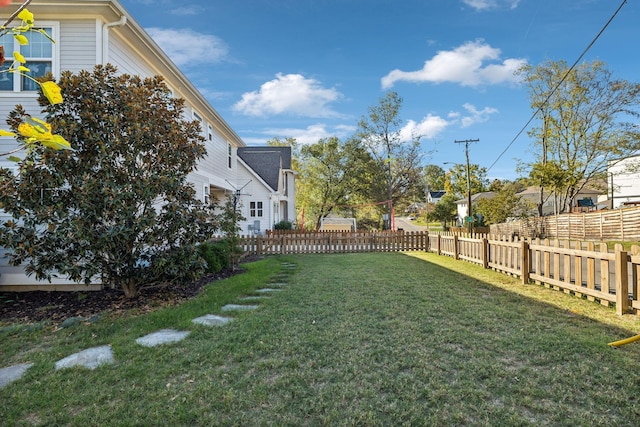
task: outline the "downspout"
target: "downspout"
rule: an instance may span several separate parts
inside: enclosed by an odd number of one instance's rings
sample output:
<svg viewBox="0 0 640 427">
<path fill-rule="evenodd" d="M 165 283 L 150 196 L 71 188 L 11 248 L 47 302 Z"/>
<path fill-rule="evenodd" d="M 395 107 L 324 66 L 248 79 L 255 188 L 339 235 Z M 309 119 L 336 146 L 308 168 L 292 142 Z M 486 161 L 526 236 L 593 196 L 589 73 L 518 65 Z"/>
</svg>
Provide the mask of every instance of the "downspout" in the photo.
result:
<svg viewBox="0 0 640 427">
<path fill-rule="evenodd" d="M 103 26 L 102 45 L 102 56 L 101 61 L 102 65 L 106 64 L 108 59 L 109 37 L 109 28 L 123 26 L 127 23 L 127 17 L 123 15 L 119 21 L 107 23 Z"/>
</svg>

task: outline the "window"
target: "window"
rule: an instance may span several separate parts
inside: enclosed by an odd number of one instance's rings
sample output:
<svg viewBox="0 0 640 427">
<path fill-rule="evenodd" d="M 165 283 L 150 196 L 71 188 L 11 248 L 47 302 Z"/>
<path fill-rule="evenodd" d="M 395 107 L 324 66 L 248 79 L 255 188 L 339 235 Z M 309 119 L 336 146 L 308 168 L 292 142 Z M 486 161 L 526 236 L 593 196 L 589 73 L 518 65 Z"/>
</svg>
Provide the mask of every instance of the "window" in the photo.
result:
<svg viewBox="0 0 640 427">
<path fill-rule="evenodd" d="M 203 190 L 203 202 L 208 205 L 209 203 L 210 205 L 210 186 L 208 185 L 204 185 Z"/>
<path fill-rule="evenodd" d="M 33 78 L 41 77 L 49 72 L 53 73 L 56 77 L 58 76 L 57 63 L 57 45 L 53 44 L 47 37 L 40 33 L 36 32 L 28 32 L 23 35 L 28 38 L 29 44 L 25 45 L 20 45 L 11 34 L 6 34 L 0 38 L 0 42 L 4 47 L 7 60 L 0 70 L 4 71 L 8 69 L 12 62 L 13 52 L 18 51 L 24 56 L 27 62 L 25 66 L 31 70 L 27 75 Z M 0 91 L 7 92 L 36 91 L 39 85 L 29 78 L 16 73 L 1 72 L 0 75 Z M 53 25 L 40 27 L 54 40 L 58 39 L 57 30 L 57 26 Z"/>
<path fill-rule="evenodd" d="M 261 202 L 257 202 L 254 201 L 250 202 L 250 217 L 262 217 L 263 215 L 263 203 Z"/>
<path fill-rule="evenodd" d="M 229 143 L 227 144 L 228 152 L 228 168 L 231 169 L 232 169 L 232 153 L 233 153 L 232 149 L 232 145 Z"/>
<path fill-rule="evenodd" d="M 208 125 L 208 137 L 209 141 L 213 141 L 213 130 L 211 125 Z"/>
</svg>

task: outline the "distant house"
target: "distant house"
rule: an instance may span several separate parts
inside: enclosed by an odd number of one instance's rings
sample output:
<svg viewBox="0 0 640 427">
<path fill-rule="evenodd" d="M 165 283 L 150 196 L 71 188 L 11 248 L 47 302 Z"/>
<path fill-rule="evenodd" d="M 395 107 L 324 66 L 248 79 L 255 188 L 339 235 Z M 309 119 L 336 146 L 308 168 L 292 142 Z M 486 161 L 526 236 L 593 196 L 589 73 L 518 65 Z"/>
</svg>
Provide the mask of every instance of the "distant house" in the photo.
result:
<svg viewBox="0 0 640 427">
<path fill-rule="evenodd" d="M 573 204 L 569 209 L 565 209 L 565 213 L 574 212 L 585 212 L 597 209 L 602 191 L 584 187 L 574 198 Z M 536 186 L 531 186 L 516 194 L 523 200 L 532 205 L 531 213 L 536 215 L 538 214 L 537 205 L 540 201 L 540 187 Z M 553 192 L 545 191 L 542 206 L 542 216 L 552 215 L 560 213 L 562 209 L 559 205 L 559 200 L 554 196 Z"/>
<path fill-rule="evenodd" d="M 440 191 L 431 191 L 427 192 L 427 202 L 435 204 L 439 202 L 444 195 L 446 195 L 446 191 L 442 190 Z"/>
<path fill-rule="evenodd" d="M 327 216 L 321 220 L 320 231 L 334 231 L 347 232 L 356 231 L 357 229 L 356 218 L 350 218 L 331 216 Z"/>
<path fill-rule="evenodd" d="M 240 197 L 242 213 L 246 220 L 239 224 L 242 232 L 255 233 L 270 229 L 276 224 L 283 221 L 295 222 L 295 172 L 291 169 L 292 161 L 291 147 L 272 147 L 242 147 L 238 149 L 238 171 L 236 188 L 240 191 Z"/>
<path fill-rule="evenodd" d="M 468 201 L 466 197 L 456 201 L 457 207 L 457 211 L 458 225 L 463 225 L 468 214 Z M 495 193 L 490 191 L 491 192 L 484 192 L 473 194 L 471 198 L 472 207 L 477 204 L 478 201 L 482 199 L 490 199 L 494 197 Z M 472 211 L 473 214 L 473 208 Z"/>
<path fill-rule="evenodd" d="M 636 156 L 630 157 L 610 165 L 607 172 L 609 183 L 609 187 L 608 191 L 613 209 L 619 208 L 627 206 L 640 205 L 640 155 Z"/>
</svg>

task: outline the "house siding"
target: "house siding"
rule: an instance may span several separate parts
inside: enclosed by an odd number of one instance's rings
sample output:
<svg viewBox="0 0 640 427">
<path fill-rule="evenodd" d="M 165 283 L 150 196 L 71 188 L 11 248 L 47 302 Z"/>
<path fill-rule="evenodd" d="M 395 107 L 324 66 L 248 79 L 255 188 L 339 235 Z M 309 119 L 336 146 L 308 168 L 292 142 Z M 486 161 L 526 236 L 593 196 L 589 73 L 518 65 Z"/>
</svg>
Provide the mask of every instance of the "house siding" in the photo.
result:
<svg viewBox="0 0 640 427">
<path fill-rule="evenodd" d="M 108 37 L 108 51 L 106 56 L 107 62 L 117 67 L 119 72 L 123 74 L 137 75 L 145 77 L 150 77 L 158 74 L 140 58 L 140 55 L 132 49 L 126 41 L 118 33 L 115 29 L 110 29 Z"/>
<path fill-rule="evenodd" d="M 82 70 L 92 70 L 96 63 L 96 48 L 97 43 L 96 34 L 96 20 L 86 19 L 88 20 L 66 20 L 60 21 L 60 40 L 56 42 L 60 44 L 60 69 L 77 73 Z"/>
<path fill-rule="evenodd" d="M 272 228 L 274 221 L 274 215 L 271 197 L 270 198 L 271 190 L 242 164 L 238 166 L 237 182 L 235 183 L 238 188 L 244 187 L 241 192 L 240 201 L 240 207 L 242 215 L 247 220 L 240 222 L 241 234 L 246 234 L 250 233 L 249 226 L 253 226 L 255 221 L 260 221 L 260 231 Z M 262 202 L 263 212 L 262 217 L 250 217 L 250 202 Z"/>
</svg>

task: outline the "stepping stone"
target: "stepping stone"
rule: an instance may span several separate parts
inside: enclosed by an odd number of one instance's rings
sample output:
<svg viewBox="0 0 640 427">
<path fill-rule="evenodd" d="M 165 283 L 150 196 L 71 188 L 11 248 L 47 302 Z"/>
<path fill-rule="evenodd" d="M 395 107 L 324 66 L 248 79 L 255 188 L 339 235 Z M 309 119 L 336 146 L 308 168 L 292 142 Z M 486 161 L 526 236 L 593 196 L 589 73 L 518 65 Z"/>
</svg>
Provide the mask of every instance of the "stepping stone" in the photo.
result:
<svg viewBox="0 0 640 427">
<path fill-rule="evenodd" d="M 258 306 L 256 305 L 244 305 L 232 304 L 228 304 L 220 308 L 223 311 L 243 311 L 254 310 L 258 308 Z"/>
<path fill-rule="evenodd" d="M 0 388 L 2 388 L 8 384 L 21 378 L 24 374 L 33 364 L 31 363 L 22 363 L 24 364 L 19 364 L 0 369 Z"/>
<path fill-rule="evenodd" d="M 263 289 L 258 289 L 254 291 L 257 293 L 269 293 L 274 292 L 281 291 L 281 289 L 267 288 L 261 288 Z"/>
<path fill-rule="evenodd" d="M 242 301 L 257 301 L 267 299 L 271 297 L 265 295 L 261 295 L 259 296 L 247 296 L 239 298 Z"/>
<path fill-rule="evenodd" d="M 180 341 L 186 338 L 190 333 L 189 331 L 179 331 L 171 329 L 164 329 L 159 331 L 158 331 L 136 339 L 136 343 L 137 343 L 146 347 L 154 347 L 161 344 L 171 343 Z"/>
<path fill-rule="evenodd" d="M 276 282 L 274 283 L 270 283 L 267 285 L 271 286 L 278 287 L 283 287 L 288 285 L 288 283 L 284 282 Z"/>
<path fill-rule="evenodd" d="M 114 363 L 114 358 L 110 345 L 101 346 L 87 349 L 71 355 L 56 362 L 55 367 L 56 370 L 78 366 L 85 367 L 89 369 L 94 369 L 101 365 Z"/>
<path fill-rule="evenodd" d="M 196 318 L 192 320 L 193 323 L 202 325 L 207 326 L 221 326 L 225 325 L 233 320 L 233 318 L 219 316 L 211 314 L 209 314 Z"/>
</svg>

